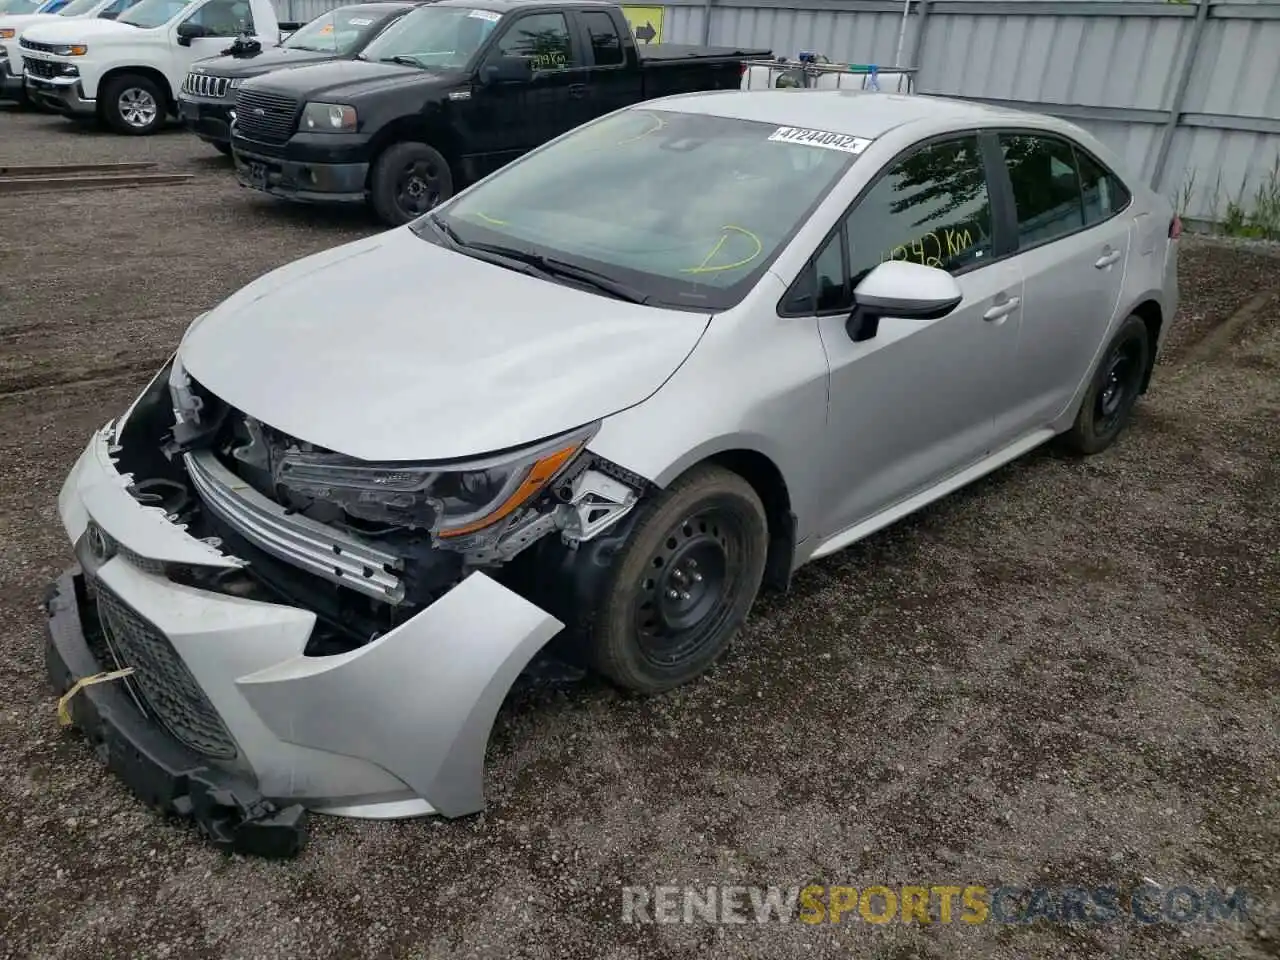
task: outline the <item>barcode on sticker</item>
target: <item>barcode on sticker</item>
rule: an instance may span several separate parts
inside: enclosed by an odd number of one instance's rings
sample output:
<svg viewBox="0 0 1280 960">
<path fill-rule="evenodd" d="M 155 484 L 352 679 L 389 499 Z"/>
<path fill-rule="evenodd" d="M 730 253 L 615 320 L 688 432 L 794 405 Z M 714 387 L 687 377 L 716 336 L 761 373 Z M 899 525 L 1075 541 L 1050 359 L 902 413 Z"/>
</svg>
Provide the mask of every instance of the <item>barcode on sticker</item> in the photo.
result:
<svg viewBox="0 0 1280 960">
<path fill-rule="evenodd" d="M 501 13 L 487 10 L 473 9 L 469 12 L 468 16 L 474 18 L 483 19 L 491 22 L 495 22 L 501 18 Z"/>
<path fill-rule="evenodd" d="M 840 151 L 856 155 L 862 152 L 869 144 L 871 140 L 828 131 L 784 126 L 777 129 L 767 138 L 771 141 L 795 143 Z"/>
</svg>

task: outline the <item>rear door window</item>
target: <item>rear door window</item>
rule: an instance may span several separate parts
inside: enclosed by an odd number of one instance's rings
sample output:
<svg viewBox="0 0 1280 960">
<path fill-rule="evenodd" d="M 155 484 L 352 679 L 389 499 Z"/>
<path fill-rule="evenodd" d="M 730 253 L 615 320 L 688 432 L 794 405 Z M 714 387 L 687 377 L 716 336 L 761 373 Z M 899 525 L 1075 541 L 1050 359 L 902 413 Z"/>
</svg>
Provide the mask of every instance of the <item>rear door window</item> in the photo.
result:
<svg viewBox="0 0 1280 960">
<path fill-rule="evenodd" d="M 1003 134 L 998 138 L 1012 185 L 1020 249 L 1027 249 L 1071 234 L 1085 227 L 1085 205 L 1075 153 L 1069 144 L 1057 138 L 1020 134 Z"/>
<path fill-rule="evenodd" d="M 596 11 L 582 12 L 583 21 L 587 29 L 591 45 L 595 66 L 610 66 L 623 64 L 623 56 L 621 39 L 612 19 L 607 13 Z"/>
</svg>

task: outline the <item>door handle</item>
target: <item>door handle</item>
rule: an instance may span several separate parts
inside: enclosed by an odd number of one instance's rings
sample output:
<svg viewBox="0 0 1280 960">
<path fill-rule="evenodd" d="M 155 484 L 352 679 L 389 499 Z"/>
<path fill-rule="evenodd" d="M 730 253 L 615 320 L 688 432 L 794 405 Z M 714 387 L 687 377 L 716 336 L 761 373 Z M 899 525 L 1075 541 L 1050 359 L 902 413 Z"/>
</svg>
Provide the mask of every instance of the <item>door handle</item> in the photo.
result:
<svg viewBox="0 0 1280 960">
<path fill-rule="evenodd" d="M 569 93 L 572 98 L 579 99 L 585 96 L 587 91 L 587 86 L 583 83 L 573 83 L 568 86 Z"/>
<path fill-rule="evenodd" d="M 1114 250 L 1105 253 L 1095 262 L 1094 266 L 1099 269 L 1105 269 L 1120 259 L 1122 255 L 1122 251 L 1118 250 Z"/>
<path fill-rule="evenodd" d="M 1020 297 L 1010 297 L 994 305 L 983 314 L 983 319 L 987 321 L 992 321 L 1000 319 L 1007 316 L 1019 307 L 1020 303 Z"/>
</svg>

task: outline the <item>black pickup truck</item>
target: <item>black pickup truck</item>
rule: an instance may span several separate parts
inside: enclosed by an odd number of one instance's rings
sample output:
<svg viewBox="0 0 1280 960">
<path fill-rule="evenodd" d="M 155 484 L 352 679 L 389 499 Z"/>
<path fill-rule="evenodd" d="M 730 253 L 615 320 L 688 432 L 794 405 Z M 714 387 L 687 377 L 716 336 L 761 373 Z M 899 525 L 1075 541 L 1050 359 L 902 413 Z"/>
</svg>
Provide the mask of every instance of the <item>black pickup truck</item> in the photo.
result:
<svg viewBox="0 0 1280 960">
<path fill-rule="evenodd" d="M 396 20 L 426 0 L 379 0 L 339 7 L 302 25 L 278 46 L 263 47 L 256 42 L 245 43 L 237 42 L 221 55 L 196 61 L 185 78 L 179 92 L 179 114 L 186 128 L 222 152 L 230 154 L 230 123 L 239 86 L 247 79 L 276 70 L 354 58 L 379 34 Z"/>
<path fill-rule="evenodd" d="M 382 222 L 396 226 L 416 218 L 466 185 L 560 134 L 621 107 L 668 94 L 740 87 L 743 59 L 769 58 L 770 51 L 657 44 L 638 46 L 619 5 L 601 0 L 442 0 L 414 9 L 382 33 L 354 59 L 274 72 L 244 82 L 239 88 L 231 142 L 240 184 L 286 199 L 315 202 L 369 202 Z"/>
</svg>

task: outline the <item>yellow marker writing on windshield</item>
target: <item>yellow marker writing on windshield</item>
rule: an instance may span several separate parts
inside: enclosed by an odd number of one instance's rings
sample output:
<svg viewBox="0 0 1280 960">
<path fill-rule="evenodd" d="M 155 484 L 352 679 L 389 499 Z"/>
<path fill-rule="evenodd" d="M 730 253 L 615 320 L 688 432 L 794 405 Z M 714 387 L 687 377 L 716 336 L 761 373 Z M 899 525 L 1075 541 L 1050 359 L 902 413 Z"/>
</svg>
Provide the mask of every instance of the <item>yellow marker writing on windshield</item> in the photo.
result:
<svg viewBox="0 0 1280 960">
<path fill-rule="evenodd" d="M 717 243 L 708 254 L 700 265 L 696 267 L 682 269 L 681 273 L 699 274 L 725 271 L 739 268 L 748 264 L 759 256 L 763 248 L 762 242 L 756 234 L 744 228 L 732 225 L 724 225 L 722 229 L 722 235 Z M 714 266 L 708 266 L 711 260 L 716 256 L 727 241 L 729 233 L 737 233 L 746 237 L 755 244 L 755 250 L 747 257 L 732 263 Z"/>
</svg>

